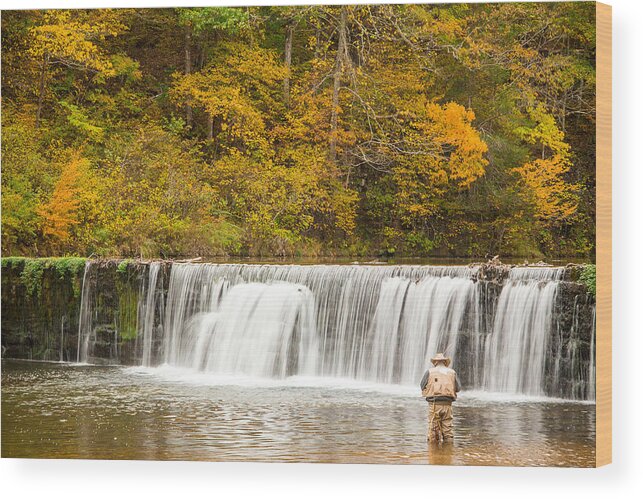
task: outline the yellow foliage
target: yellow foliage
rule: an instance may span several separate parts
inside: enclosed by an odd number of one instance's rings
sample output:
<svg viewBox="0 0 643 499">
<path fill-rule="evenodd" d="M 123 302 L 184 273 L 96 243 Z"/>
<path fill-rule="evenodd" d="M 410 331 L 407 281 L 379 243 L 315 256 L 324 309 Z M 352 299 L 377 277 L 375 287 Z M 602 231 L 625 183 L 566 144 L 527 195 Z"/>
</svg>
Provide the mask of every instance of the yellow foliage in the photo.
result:
<svg viewBox="0 0 643 499">
<path fill-rule="evenodd" d="M 593 135 L 595 114 L 595 25 L 590 4 L 517 3 L 502 5 L 368 5 L 219 9 L 60 10 L 8 12 L 2 28 L 3 156 L 3 251 L 49 254 L 62 251 L 140 255 L 290 253 L 315 247 L 327 252 L 396 250 L 418 254 L 556 251 L 592 247 L 593 144 L 584 138 Z"/>
<path fill-rule="evenodd" d="M 570 217 L 577 210 L 576 186 L 566 183 L 563 176 L 569 168 L 566 160 L 561 155 L 554 155 L 546 159 L 537 159 L 514 169 L 524 184 L 523 198 L 533 204 L 535 216 L 540 219 L 549 223 L 562 221 Z"/>
<path fill-rule="evenodd" d="M 358 198 L 355 192 L 342 186 L 334 177 L 332 163 L 328 163 L 326 150 L 318 148 L 307 148 L 303 150 L 292 150 L 290 155 L 281 159 L 298 162 L 292 167 L 270 161 L 258 162 L 252 158 L 235 151 L 217 161 L 208 173 L 210 180 L 220 193 L 218 197 L 223 200 L 222 210 L 238 214 L 242 219 L 247 230 L 247 237 L 249 245 L 279 243 L 278 247 L 303 239 L 302 235 L 314 230 L 329 234 L 336 230 L 349 235 L 355 227 L 355 206 Z"/>
<path fill-rule="evenodd" d="M 427 105 L 427 121 L 417 124 L 417 128 L 430 137 L 435 145 L 443 151 L 448 151 L 448 161 L 443 164 L 444 158 L 436 158 L 439 166 L 444 168 L 448 175 L 447 181 L 454 181 L 459 188 L 465 188 L 484 173 L 484 169 L 487 163 L 483 156 L 489 149 L 480 137 L 477 131 L 471 124 L 476 119 L 473 111 L 453 102 L 449 102 L 443 106 L 434 103 Z"/>
<path fill-rule="evenodd" d="M 109 75 L 113 73 L 113 65 L 108 55 L 101 50 L 96 42 L 104 41 L 108 36 L 117 36 L 127 28 L 119 20 L 118 11 L 107 9 L 94 11 L 89 17 L 83 18 L 67 10 L 55 10 L 46 12 L 43 24 L 31 28 L 32 42 L 29 53 L 37 59 L 48 58 L 50 62 L 58 62 L 67 66 L 92 69 Z"/>
<path fill-rule="evenodd" d="M 536 124 L 533 128 L 522 127 L 517 130 L 517 134 L 528 143 L 539 148 L 540 157 L 512 170 L 519 175 L 522 182 L 521 196 L 532 206 L 536 218 L 549 223 L 559 222 L 569 218 L 577 210 L 577 186 L 566 182 L 565 176 L 571 165 L 569 145 L 564 141 L 564 134 L 557 126 L 554 118 L 541 105 L 529 110 L 530 116 Z"/>
<path fill-rule="evenodd" d="M 471 183 L 484 174 L 487 161 L 484 157 L 488 147 L 471 124 L 475 117 L 473 112 L 456 103 L 451 102 L 444 105 L 427 103 L 422 114 L 414 117 L 405 137 L 404 149 L 396 155 L 397 164 L 394 168 L 394 177 L 397 188 L 396 204 L 403 220 L 409 224 L 434 214 L 440 203 L 440 199 L 447 191 L 466 189 Z"/>
<path fill-rule="evenodd" d="M 218 129 L 228 141 L 238 140 L 255 149 L 262 150 L 268 149 L 268 143 L 265 136 L 265 114 L 276 109 L 278 103 L 272 98 L 279 82 L 286 74 L 285 67 L 279 62 L 276 54 L 272 51 L 242 43 L 225 42 L 217 47 L 219 61 L 201 71 L 185 75 L 178 73 L 174 75 L 174 84 L 170 91 L 170 96 L 175 102 L 200 108 L 217 121 Z"/>
</svg>

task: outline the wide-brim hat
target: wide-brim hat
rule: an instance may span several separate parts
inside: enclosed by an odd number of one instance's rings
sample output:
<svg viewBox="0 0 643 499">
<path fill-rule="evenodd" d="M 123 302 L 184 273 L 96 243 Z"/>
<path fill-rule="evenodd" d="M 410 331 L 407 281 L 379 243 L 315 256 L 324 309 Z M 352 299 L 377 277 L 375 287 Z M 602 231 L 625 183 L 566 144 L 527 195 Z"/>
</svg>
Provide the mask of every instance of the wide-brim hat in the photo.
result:
<svg viewBox="0 0 643 499">
<path fill-rule="evenodd" d="M 432 359 L 431 357 L 431 362 L 435 365 L 436 363 L 443 360 L 448 367 L 452 359 L 445 357 L 443 353 L 437 353 Z"/>
</svg>

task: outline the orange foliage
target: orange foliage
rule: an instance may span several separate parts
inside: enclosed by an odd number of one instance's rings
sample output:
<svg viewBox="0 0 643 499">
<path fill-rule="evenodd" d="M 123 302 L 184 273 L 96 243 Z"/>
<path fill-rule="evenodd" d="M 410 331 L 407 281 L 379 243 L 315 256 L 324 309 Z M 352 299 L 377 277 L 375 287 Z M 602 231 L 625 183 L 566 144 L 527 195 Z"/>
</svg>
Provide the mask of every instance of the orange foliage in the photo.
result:
<svg viewBox="0 0 643 499">
<path fill-rule="evenodd" d="M 81 186 L 81 179 L 88 166 L 88 161 L 76 154 L 69 162 L 64 165 L 60 177 L 56 183 L 50 200 L 38 208 L 37 212 L 42 218 L 41 230 L 44 236 L 54 242 L 64 242 L 70 237 L 70 228 L 79 223 L 78 214 L 80 204 L 79 197 Z"/>
</svg>

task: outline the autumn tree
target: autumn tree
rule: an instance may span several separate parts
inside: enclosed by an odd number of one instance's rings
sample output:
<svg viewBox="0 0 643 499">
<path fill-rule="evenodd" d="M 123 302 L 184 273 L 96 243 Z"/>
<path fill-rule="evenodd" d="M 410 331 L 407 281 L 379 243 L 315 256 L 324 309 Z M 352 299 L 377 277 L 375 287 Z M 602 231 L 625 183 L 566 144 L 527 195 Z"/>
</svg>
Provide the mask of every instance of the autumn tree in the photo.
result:
<svg viewBox="0 0 643 499">
<path fill-rule="evenodd" d="M 194 59 L 194 47 L 196 43 L 198 55 L 197 71 L 203 69 L 208 63 L 210 45 L 216 46 L 222 36 L 233 35 L 249 28 L 248 10 L 243 8 L 231 8 L 223 7 L 219 8 L 207 7 L 205 8 L 177 8 L 176 11 L 179 23 L 183 28 L 184 34 L 184 65 L 183 74 L 187 77 L 191 74 L 195 66 Z M 189 102 L 185 104 L 186 122 L 188 127 L 192 127 L 192 106 Z M 212 138 L 213 117 L 208 114 L 208 138 Z"/>
<path fill-rule="evenodd" d="M 541 106 L 530 110 L 530 116 L 534 122 L 534 127 L 520 127 L 515 131 L 522 139 L 536 148 L 537 152 L 537 157 L 514 170 L 520 177 L 524 184 L 522 194 L 528 202 L 533 204 L 534 216 L 540 221 L 546 224 L 553 224 L 567 220 L 576 211 L 577 205 L 576 195 L 577 187 L 565 182 L 565 175 L 571 166 L 569 145 L 564 141 L 564 134 L 558 127 L 553 116 L 545 112 Z"/>
<path fill-rule="evenodd" d="M 560 255 L 592 257 L 595 244 L 595 16 L 592 3 L 517 3 L 501 4 L 294 6 L 279 7 L 6 11 L 2 27 L 2 250 L 7 253 L 41 255 L 60 253 L 119 255 L 356 255 L 394 254 L 481 257 L 498 254 L 537 257 Z"/>
<path fill-rule="evenodd" d="M 40 229 L 44 243 L 48 249 L 54 253 L 64 253 L 69 249 L 70 241 L 75 235 L 85 233 L 91 224 L 98 222 L 96 214 L 100 209 L 96 182 L 89 161 L 81 155 L 80 151 L 70 151 L 69 156 L 62 165 L 60 175 L 54 185 L 52 194 L 43 204 L 38 207 L 37 212 L 40 217 Z M 74 243 L 89 243 L 90 241 L 75 238 Z"/>
<path fill-rule="evenodd" d="M 73 12 L 66 10 L 47 11 L 44 15 L 43 22 L 31 28 L 30 33 L 32 39 L 28 53 L 32 57 L 40 61 L 40 73 L 38 82 L 36 120 L 37 126 L 40 121 L 46 93 L 48 80 L 48 74 L 51 67 L 65 67 L 77 70 L 99 72 L 109 75 L 113 70 L 113 65 L 109 57 L 101 49 L 99 44 L 108 37 L 120 35 L 126 27 L 120 22 L 118 11 L 107 10 Z"/>
<path fill-rule="evenodd" d="M 175 83 L 170 93 L 174 101 L 203 109 L 208 117 L 208 140 L 219 139 L 218 146 L 249 148 L 260 150 L 269 147 L 266 139 L 264 114 L 271 112 L 272 106 L 278 106 L 276 87 L 285 73 L 274 52 L 242 43 L 225 42 L 219 44 L 215 50 L 215 62 L 200 71 L 185 75 L 175 75 Z"/>
</svg>

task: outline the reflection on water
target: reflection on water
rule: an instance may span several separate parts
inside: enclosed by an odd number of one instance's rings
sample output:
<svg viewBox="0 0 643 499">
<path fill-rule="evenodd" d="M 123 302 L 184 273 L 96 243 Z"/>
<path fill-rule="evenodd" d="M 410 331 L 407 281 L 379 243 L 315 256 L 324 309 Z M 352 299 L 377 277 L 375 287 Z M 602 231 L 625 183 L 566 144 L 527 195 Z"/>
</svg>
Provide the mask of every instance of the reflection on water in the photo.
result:
<svg viewBox="0 0 643 499">
<path fill-rule="evenodd" d="M 240 386 L 187 383 L 124 368 L 2 361 L 2 457 L 194 460 L 229 461 L 280 461 L 358 463 L 408 463 L 539 466 L 593 466 L 595 461 L 595 405 L 577 403 L 496 401 L 465 396 L 454 407 L 455 443 L 441 446 L 426 443 L 427 403 L 403 390 L 400 394 L 326 387 L 284 386 Z"/>
</svg>

